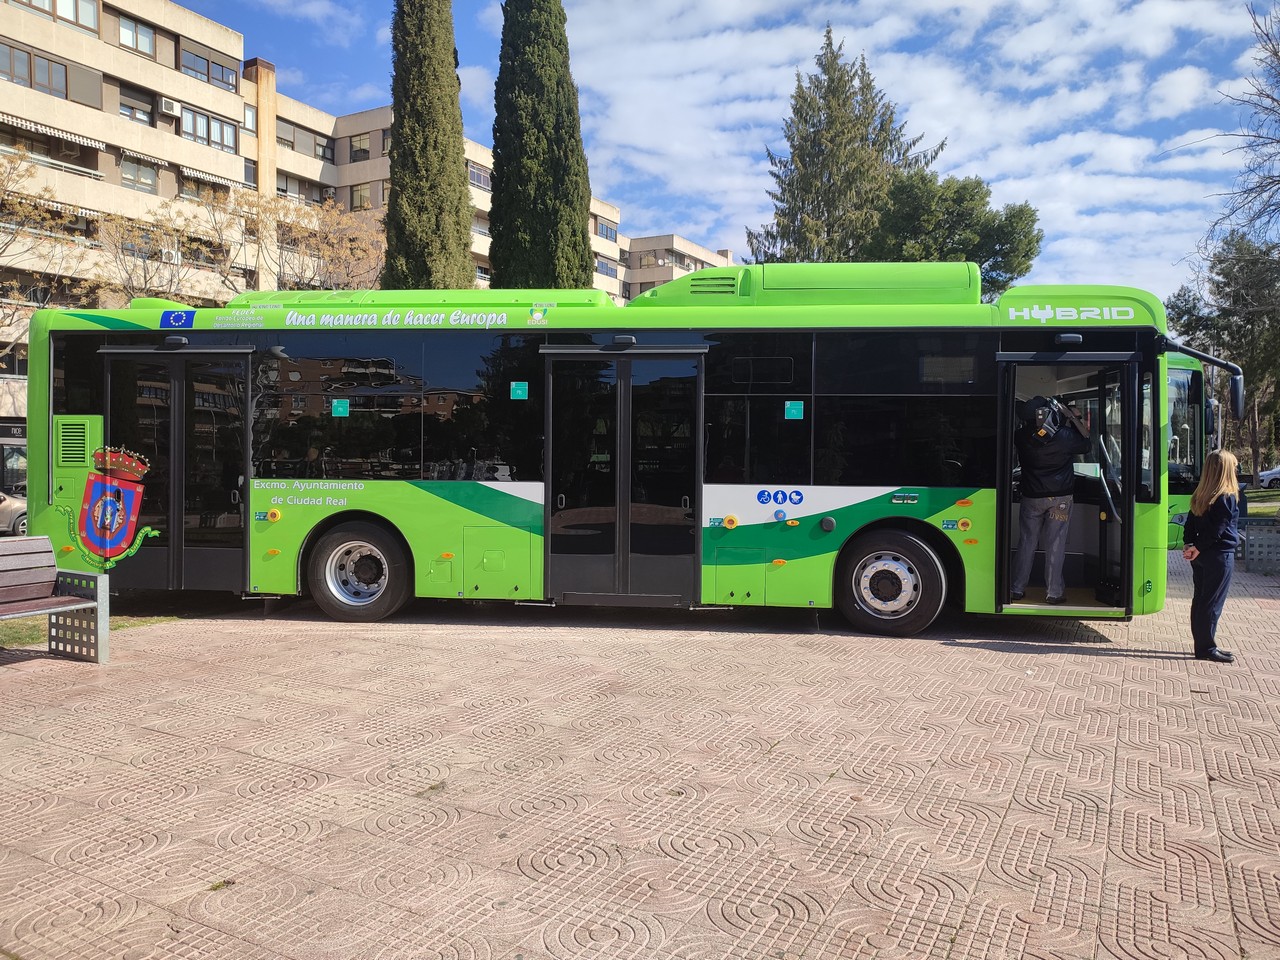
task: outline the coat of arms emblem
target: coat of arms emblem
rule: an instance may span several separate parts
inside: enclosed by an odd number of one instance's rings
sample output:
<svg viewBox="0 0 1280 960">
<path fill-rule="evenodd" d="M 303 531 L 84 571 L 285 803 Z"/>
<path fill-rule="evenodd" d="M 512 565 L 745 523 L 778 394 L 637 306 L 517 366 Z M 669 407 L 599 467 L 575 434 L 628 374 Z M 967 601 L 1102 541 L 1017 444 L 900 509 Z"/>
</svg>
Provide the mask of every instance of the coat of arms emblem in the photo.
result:
<svg viewBox="0 0 1280 960">
<path fill-rule="evenodd" d="M 94 470 L 88 472 L 79 518 L 79 534 L 91 552 L 103 560 L 111 560 L 126 552 L 132 544 L 145 488 L 141 481 L 151 467 L 145 458 L 121 448 L 103 447 L 93 453 Z"/>
</svg>

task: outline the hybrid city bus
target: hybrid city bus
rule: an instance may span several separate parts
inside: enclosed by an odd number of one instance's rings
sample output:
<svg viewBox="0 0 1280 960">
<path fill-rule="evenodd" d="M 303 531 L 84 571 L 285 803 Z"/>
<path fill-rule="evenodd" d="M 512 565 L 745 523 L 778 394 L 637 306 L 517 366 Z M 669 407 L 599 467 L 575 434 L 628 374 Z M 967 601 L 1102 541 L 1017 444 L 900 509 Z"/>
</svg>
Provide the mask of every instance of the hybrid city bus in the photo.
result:
<svg viewBox="0 0 1280 960">
<path fill-rule="evenodd" d="M 220 589 L 252 597 L 309 594 L 328 615 L 353 622 L 385 619 L 414 597 L 541 603 L 711 608 L 765 606 L 839 609 L 858 630 L 909 636 L 927 627 L 947 602 L 966 612 L 1121 619 L 1161 610 L 1165 595 L 1169 457 L 1168 351 L 1165 314 L 1156 296 L 1123 286 L 1023 286 L 984 304 L 975 264 L 774 264 L 705 269 L 660 286 L 619 307 L 601 291 L 250 292 L 212 309 L 142 298 L 125 309 L 37 311 L 31 324 L 28 491 L 32 532 L 53 537 L 61 567 L 109 572 L 112 588 Z M 1008 586 L 1019 508 L 1013 435 L 1018 401 L 1037 395 L 1073 400 L 1090 424 L 1094 450 L 1079 463 L 1066 566 L 1068 603 L 1050 607 L 1032 595 L 1012 603 Z"/>
</svg>

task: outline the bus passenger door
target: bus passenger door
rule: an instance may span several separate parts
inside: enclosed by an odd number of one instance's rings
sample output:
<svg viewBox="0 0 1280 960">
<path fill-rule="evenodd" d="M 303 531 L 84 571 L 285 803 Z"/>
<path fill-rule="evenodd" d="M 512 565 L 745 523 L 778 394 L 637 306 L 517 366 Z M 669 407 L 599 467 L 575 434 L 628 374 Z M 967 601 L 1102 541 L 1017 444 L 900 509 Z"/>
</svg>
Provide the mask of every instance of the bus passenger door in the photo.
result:
<svg viewBox="0 0 1280 960">
<path fill-rule="evenodd" d="M 1024 600 L 1015 603 L 1009 593 L 1020 537 L 1021 475 L 1012 433 L 1020 426 L 1019 404 L 1037 395 L 1072 402 L 1090 431 L 1091 451 L 1077 458 L 1073 506 L 1063 567 L 1067 601 L 1062 610 L 1092 609 L 1131 615 L 1134 554 L 1132 525 L 1141 453 L 1138 435 L 1137 366 L 1130 355 L 1045 353 L 1032 356 L 1001 354 L 1001 423 L 999 458 L 1001 476 L 1010 478 L 998 488 L 999 552 L 996 589 L 998 607 L 1058 609 L 1042 603 L 1046 593 L 1042 552 L 1038 551 Z"/>
<path fill-rule="evenodd" d="M 217 352 L 104 347 L 108 404 L 104 425 L 105 447 L 140 455 L 147 470 L 131 482 L 140 485 L 136 553 L 120 557 L 110 571 L 113 587 L 153 589 L 201 589 L 243 592 L 246 582 L 244 493 L 249 475 L 249 406 L 248 351 Z"/>
<path fill-rule="evenodd" d="M 702 356 L 694 353 L 625 356 L 600 350 L 560 356 L 548 345 L 546 505 L 546 597 L 561 603 L 667 606 L 687 606 L 695 600 L 699 577 L 701 444 Z"/>
</svg>

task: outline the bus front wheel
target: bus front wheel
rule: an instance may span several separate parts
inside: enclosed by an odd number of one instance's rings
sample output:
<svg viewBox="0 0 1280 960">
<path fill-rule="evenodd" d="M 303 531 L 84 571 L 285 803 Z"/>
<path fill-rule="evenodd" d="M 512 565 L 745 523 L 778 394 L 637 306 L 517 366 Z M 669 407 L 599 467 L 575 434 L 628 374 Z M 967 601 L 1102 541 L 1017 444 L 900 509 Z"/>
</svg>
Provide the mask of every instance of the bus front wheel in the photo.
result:
<svg viewBox="0 0 1280 960">
<path fill-rule="evenodd" d="M 322 536 L 311 553 L 308 565 L 308 583 L 312 597 L 324 612 L 334 619 L 349 622 L 374 622 L 392 615 L 406 603 L 411 594 L 410 569 L 404 549 L 398 540 L 384 528 L 370 523 L 354 522 L 338 526 Z"/>
<path fill-rule="evenodd" d="M 895 636 L 912 636 L 926 629 L 938 615 L 946 599 L 947 584 L 944 566 L 935 552 L 923 541 L 911 535 L 895 531 L 878 531 L 860 537 L 846 548 L 838 565 L 835 598 L 837 607 L 856 630 Z"/>
</svg>

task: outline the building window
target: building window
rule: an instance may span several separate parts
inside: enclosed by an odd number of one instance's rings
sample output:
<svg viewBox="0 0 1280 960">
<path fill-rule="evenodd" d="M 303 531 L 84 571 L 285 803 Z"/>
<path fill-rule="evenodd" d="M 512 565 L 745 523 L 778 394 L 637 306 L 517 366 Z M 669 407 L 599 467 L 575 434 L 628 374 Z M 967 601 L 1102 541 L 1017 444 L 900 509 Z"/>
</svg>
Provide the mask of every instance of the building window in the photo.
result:
<svg viewBox="0 0 1280 960">
<path fill-rule="evenodd" d="M 217 63 L 210 63 L 209 82 L 224 89 L 235 92 L 237 88 L 238 71 Z"/>
<path fill-rule="evenodd" d="M 616 225 L 604 220 L 599 220 L 597 224 L 597 235 L 605 239 L 613 242 L 617 242 L 618 237 Z"/>
<path fill-rule="evenodd" d="M 203 144 L 209 145 L 229 153 L 236 153 L 237 131 L 235 124 L 216 117 L 211 117 L 184 107 L 182 111 L 181 134 L 184 138 Z"/>
<path fill-rule="evenodd" d="M 618 272 L 616 263 L 603 258 L 597 258 L 596 263 L 596 272 L 612 278 L 617 278 Z"/>
<path fill-rule="evenodd" d="M 257 176 L 257 162 L 246 158 L 244 162 L 245 163 L 244 172 L 244 183 L 251 186 L 256 186 L 258 182 Z"/>
<path fill-rule="evenodd" d="M 30 56 L 27 52 L 13 48 L 5 44 L 0 44 L 0 78 L 25 87 L 31 87 L 30 68 Z"/>
<path fill-rule="evenodd" d="M 153 101 L 151 93 L 122 85 L 120 89 L 120 98 L 119 113 L 122 117 L 141 124 L 151 126 L 153 114 Z"/>
<path fill-rule="evenodd" d="M 391 129 L 383 129 L 381 132 L 382 145 L 381 150 L 382 155 L 386 156 L 389 154 L 391 142 Z"/>
<path fill-rule="evenodd" d="M 97 0 L 55 0 L 37 0 L 10 0 L 14 3 L 44 14 L 96 33 L 98 28 L 98 7 Z"/>
<path fill-rule="evenodd" d="M 199 200 L 201 189 L 200 185 L 197 181 L 186 178 L 181 178 L 179 185 L 179 195 L 184 198 Z"/>
<path fill-rule="evenodd" d="M 333 139 L 317 135 L 315 139 L 315 157 L 329 163 L 334 163 L 334 144 Z"/>
<path fill-rule="evenodd" d="M 485 265 L 477 264 L 475 269 L 477 280 L 488 282 L 491 280 L 491 268 Z"/>
<path fill-rule="evenodd" d="M 155 166 L 142 161 L 126 157 L 121 162 L 121 169 L 122 185 L 130 189 L 152 194 L 157 194 L 157 170 Z"/>
<path fill-rule="evenodd" d="M 382 193 L 382 200 L 383 206 L 388 206 L 391 196 L 391 179 L 385 179 L 381 181 Z"/>
<path fill-rule="evenodd" d="M 370 183 L 363 183 L 352 186 L 350 192 L 350 210 L 365 210 L 370 208 Z"/>
<path fill-rule="evenodd" d="M 490 236 L 490 232 L 489 221 L 476 218 L 472 221 L 471 232 L 481 236 Z"/>
<path fill-rule="evenodd" d="M 370 134 L 365 133 L 351 136 L 351 142 L 349 162 L 353 163 L 368 160 L 370 156 Z"/>
<path fill-rule="evenodd" d="M 181 71 L 187 75 L 208 83 L 209 61 L 189 51 L 183 51 L 181 55 Z"/>
<path fill-rule="evenodd" d="M 0 130 L 0 145 L 16 149 L 21 149 L 34 156 L 50 157 L 50 147 L 48 141 L 39 135 Z"/>
<path fill-rule="evenodd" d="M 95 32 L 98 28 L 98 7 L 97 0 L 56 0 L 56 8 L 58 18 Z"/>
<path fill-rule="evenodd" d="M 181 55 L 181 70 L 184 74 L 231 91 L 235 92 L 238 75 L 237 71 L 202 57 L 190 51 L 184 50 Z"/>
<path fill-rule="evenodd" d="M 468 161 L 468 166 L 469 180 L 472 185 L 486 191 L 492 191 L 490 170 L 473 162 Z"/>
<path fill-rule="evenodd" d="M 34 63 L 34 77 L 33 88 L 41 92 L 63 99 L 67 99 L 67 70 L 65 66 L 37 55 L 33 57 Z"/>
<path fill-rule="evenodd" d="M 119 20 L 120 32 L 120 45 L 133 49 L 140 53 L 153 57 L 155 53 L 155 32 L 152 26 L 129 18 L 122 15 Z"/>
<path fill-rule="evenodd" d="M 289 176 L 282 173 L 277 173 L 277 194 L 312 203 L 320 203 L 320 190 L 318 185 L 309 181 Z"/>
<path fill-rule="evenodd" d="M 278 145 L 294 150 L 296 132 L 294 126 L 282 120 L 277 120 L 277 126 L 276 141 Z"/>
<path fill-rule="evenodd" d="M 26 6 L 34 10 L 42 12 L 50 16 L 53 16 L 53 0 L 13 0 L 15 4 Z"/>
<path fill-rule="evenodd" d="M 245 130 L 256 133 L 257 129 L 257 113 L 256 106 L 246 104 L 244 108 L 244 118 L 242 126 Z"/>
</svg>

